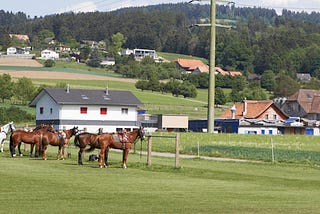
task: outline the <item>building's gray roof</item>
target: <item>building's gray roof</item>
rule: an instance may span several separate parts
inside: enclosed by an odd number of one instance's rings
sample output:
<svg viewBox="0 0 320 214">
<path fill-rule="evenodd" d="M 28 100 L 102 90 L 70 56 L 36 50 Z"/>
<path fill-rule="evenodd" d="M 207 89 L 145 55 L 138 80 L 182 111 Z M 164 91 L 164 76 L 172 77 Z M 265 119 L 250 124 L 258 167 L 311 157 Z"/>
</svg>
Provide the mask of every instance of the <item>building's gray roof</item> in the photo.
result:
<svg viewBox="0 0 320 214">
<path fill-rule="evenodd" d="M 66 105 L 113 105 L 134 106 L 141 106 L 144 104 L 134 96 L 131 91 L 113 90 L 97 90 L 75 89 L 69 89 L 69 90 L 62 88 L 45 88 L 40 91 L 33 100 L 28 104 L 32 107 L 35 107 L 40 98 L 46 94 L 52 98 L 57 104 Z"/>
</svg>

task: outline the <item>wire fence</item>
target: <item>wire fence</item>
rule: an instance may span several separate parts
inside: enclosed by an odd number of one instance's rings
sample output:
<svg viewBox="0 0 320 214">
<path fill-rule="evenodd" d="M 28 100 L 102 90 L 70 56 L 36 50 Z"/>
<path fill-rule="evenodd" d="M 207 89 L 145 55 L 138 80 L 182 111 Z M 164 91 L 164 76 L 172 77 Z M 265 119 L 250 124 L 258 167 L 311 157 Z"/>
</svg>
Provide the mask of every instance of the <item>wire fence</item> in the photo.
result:
<svg viewBox="0 0 320 214">
<path fill-rule="evenodd" d="M 257 161 L 294 163 L 311 164 L 320 164 L 320 139 L 318 136 L 288 135 L 259 135 L 220 134 L 196 133 L 180 133 L 179 154 L 186 155 L 192 155 L 196 157 L 218 157 L 239 159 Z M 152 140 L 152 152 L 168 153 L 175 154 L 176 152 L 176 142 L 167 136 L 175 137 L 175 133 L 157 133 L 156 136 Z M 147 151 L 147 143 L 144 143 L 141 149 Z"/>
</svg>

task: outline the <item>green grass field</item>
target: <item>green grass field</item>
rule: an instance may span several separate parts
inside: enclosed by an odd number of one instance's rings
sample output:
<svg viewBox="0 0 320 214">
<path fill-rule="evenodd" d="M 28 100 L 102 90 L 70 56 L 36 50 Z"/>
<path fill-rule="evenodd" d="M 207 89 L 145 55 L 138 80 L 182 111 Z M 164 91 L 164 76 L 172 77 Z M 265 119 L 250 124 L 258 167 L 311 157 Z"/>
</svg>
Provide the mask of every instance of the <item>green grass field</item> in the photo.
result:
<svg viewBox="0 0 320 214">
<path fill-rule="evenodd" d="M 77 149 L 71 149 L 72 157 L 62 161 L 55 160 L 57 147 L 49 147 L 49 160 L 45 161 L 24 156 L 11 158 L 8 152 L 0 153 L 1 168 L 0 166 L 1 188 L 0 199 L 2 199 L 1 213 L 319 213 L 320 187 L 320 168 L 289 164 L 251 163 L 212 161 L 197 159 L 180 159 L 181 168 L 174 168 L 174 158 L 152 157 L 152 167 L 146 167 L 146 157 L 138 154 L 129 154 L 128 169 L 120 168 L 121 154 L 114 152 L 110 154 L 109 159 L 111 163 L 109 168 L 100 170 L 96 162 L 89 162 L 87 153 L 83 166 L 78 166 L 76 159 Z"/>
</svg>

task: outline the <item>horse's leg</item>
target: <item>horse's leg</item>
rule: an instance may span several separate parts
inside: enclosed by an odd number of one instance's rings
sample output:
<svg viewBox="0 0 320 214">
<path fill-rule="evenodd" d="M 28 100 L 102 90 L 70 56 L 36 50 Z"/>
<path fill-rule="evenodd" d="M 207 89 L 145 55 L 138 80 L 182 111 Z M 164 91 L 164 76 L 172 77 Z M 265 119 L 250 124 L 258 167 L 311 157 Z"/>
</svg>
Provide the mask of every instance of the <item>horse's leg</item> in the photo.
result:
<svg viewBox="0 0 320 214">
<path fill-rule="evenodd" d="M 58 146 L 57 160 L 60 160 L 61 152 L 61 146 Z"/>
<path fill-rule="evenodd" d="M 105 162 L 104 164 L 107 168 L 108 166 L 108 157 L 109 147 L 105 149 L 104 156 L 104 160 Z"/>
<path fill-rule="evenodd" d="M 41 148 L 42 152 L 41 151 L 42 155 L 42 159 L 44 160 L 47 160 L 46 151 L 48 147 L 48 145 L 42 145 L 42 150 Z"/>
<path fill-rule="evenodd" d="M 34 144 L 30 144 L 30 154 L 29 152 L 30 156 L 31 158 L 33 153 L 34 148 Z"/>
<path fill-rule="evenodd" d="M 39 157 L 39 152 L 40 154 L 39 148 L 40 150 L 40 142 L 37 142 L 35 145 L 35 157 Z"/>
<path fill-rule="evenodd" d="M 65 153 L 66 145 L 65 143 L 62 147 L 62 160 L 65 160 Z"/>
<path fill-rule="evenodd" d="M 128 147 L 127 149 L 126 147 L 123 151 L 123 156 L 122 165 L 123 169 L 126 169 L 127 168 L 126 163 L 129 151 Z"/>
<path fill-rule="evenodd" d="M 1 147 L 0 152 L 4 152 L 4 139 L 2 139 L 1 143 L 0 141 Z"/>
<path fill-rule="evenodd" d="M 83 165 L 82 159 L 83 157 L 84 149 L 86 148 L 80 148 L 80 149 L 78 153 L 78 165 Z"/>
<path fill-rule="evenodd" d="M 104 162 L 105 156 L 104 158 L 105 150 L 106 149 L 102 148 L 101 147 L 98 161 L 99 167 L 100 168 L 102 168 L 102 165 L 104 166 L 103 167 L 106 167 L 105 164 L 103 164 L 101 163 Z"/>
<path fill-rule="evenodd" d="M 18 148 L 19 156 L 23 156 L 22 152 L 21 151 L 21 143 L 22 145 L 21 141 L 18 145 Z"/>
<path fill-rule="evenodd" d="M 16 155 L 15 148 L 16 146 L 12 144 L 14 143 L 10 143 L 10 152 L 12 157 L 15 157 Z"/>
</svg>

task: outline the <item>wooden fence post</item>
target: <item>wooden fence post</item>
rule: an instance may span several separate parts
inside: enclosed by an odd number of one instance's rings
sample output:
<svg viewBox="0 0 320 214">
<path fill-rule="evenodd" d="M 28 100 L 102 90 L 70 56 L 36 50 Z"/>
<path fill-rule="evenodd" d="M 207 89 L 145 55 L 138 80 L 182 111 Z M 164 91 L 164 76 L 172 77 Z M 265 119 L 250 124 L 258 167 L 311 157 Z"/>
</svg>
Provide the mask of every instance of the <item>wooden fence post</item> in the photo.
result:
<svg viewBox="0 0 320 214">
<path fill-rule="evenodd" d="M 175 167 L 178 168 L 179 168 L 179 148 L 180 136 L 178 132 L 176 135 L 176 142 L 175 142 L 176 144 L 175 151 L 176 149 L 175 153 L 176 151 L 175 156 Z"/>
<path fill-rule="evenodd" d="M 150 166 L 151 166 L 151 160 L 152 146 L 152 136 L 148 136 L 148 148 L 147 161 L 147 165 Z"/>
</svg>

